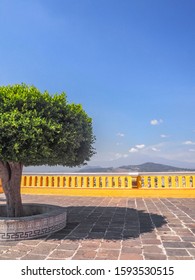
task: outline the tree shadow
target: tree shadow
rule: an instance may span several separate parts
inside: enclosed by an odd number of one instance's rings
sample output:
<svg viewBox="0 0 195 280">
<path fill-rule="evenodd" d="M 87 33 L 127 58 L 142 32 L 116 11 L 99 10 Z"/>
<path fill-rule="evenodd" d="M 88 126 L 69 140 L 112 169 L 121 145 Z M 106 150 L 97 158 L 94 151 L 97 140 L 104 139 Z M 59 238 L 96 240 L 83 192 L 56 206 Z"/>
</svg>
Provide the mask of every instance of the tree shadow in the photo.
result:
<svg viewBox="0 0 195 280">
<path fill-rule="evenodd" d="M 142 210 L 138 210 L 133 208 L 117 207 L 105 207 L 83 206 L 72 206 L 66 208 L 68 213 L 68 219 L 67 224 L 65 228 L 57 232 L 50 235 L 47 239 L 67 239 L 71 240 L 90 239 L 120 240 L 130 239 L 139 237 L 142 233 L 148 233 L 154 231 L 155 228 L 159 228 L 167 223 L 164 216 L 153 213 L 149 213 Z"/>
</svg>

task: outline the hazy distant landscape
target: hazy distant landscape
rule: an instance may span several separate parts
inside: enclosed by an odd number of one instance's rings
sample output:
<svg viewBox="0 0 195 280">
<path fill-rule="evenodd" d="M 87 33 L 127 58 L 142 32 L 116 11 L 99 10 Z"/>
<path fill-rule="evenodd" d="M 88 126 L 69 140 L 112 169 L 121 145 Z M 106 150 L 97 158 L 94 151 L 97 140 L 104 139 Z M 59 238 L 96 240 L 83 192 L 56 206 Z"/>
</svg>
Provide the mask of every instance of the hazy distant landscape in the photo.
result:
<svg viewBox="0 0 195 280">
<path fill-rule="evenodd" d="M 117 173 L 122 172 L 170 172 L 195 171 L 195 169 L 191 169 L 176 167 L 168 165 L 150 162 L 146 162 L 146 163 L 135 165 L 125 165 L 117 167 L 110 167 L 92 166 L 88 166 L 88 165 L 82 168 L 78 169 L 68 169 L 62 166 L 54 166 L 52 167 L 48 166 L 44 166 L 28 167 L 24 168 L 24 172 L 47 173 L 52 173 L 59 172 L 59 173 L 78 172 L 85 173 L 102 172 L 108 173 L 111 172 Z"/>
<path fill-rule="evenodd" d="M 91 166 L 87 166 L 78 171 L 80 172 L 168 172 L 191 171 L 195 171 L 195 169 L 193 169 L 181 168 L 167 165 L 150 162 L 146 162 L 148 163 L 145 163 L 137 165 L 126 165 L 114 168 L 112 167 L 105 167 Z"/>
</svg>

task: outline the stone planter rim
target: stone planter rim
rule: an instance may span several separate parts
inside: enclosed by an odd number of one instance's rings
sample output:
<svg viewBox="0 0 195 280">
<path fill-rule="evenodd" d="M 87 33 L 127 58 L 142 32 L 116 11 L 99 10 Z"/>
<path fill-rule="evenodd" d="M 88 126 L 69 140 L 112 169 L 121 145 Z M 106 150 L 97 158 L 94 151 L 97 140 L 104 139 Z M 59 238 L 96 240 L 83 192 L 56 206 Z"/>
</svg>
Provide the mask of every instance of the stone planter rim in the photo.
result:
<svg viewBox="0 0 195 280">
<path fill-rule="evenodd" d="M 25 208 L 25 206 L 38 207 L 47 207 L 49 211 L 48 212 L 31 215 L 26 215 L 19 217 L 11 217 L 1 216 L 1 213 L 0 216 L 0 221 L 4 220 L 8 221 L 27 220 L 32 219 L 34 220 L 36 218 L 51 216 L 53 214 L 55 214 L 61 210 L 61 211 L 65 211 L 66 207 L 64 207 L 56 205 L 49 204 L 35 203 L 23 203 L 23 207 Z M 5 207 L 6 209 L 6 204 L 1 204 L 0 207 Z"/>
<path fill-rule="evenodd" d="M 62 229 L 66 226 L 67 217 L 67 213 L 66 208 L 57 205 L 34 203 L 24 203 L 23 205 L 25 213 L 31 215 L 25 215 L 22 217 L 6 217 L 0 216 L 0 241 L 6 241 L 32 239 L 40 237 L 45 236 L 58 231 Z M 4 207 L 3 208 L 5 213 L 6 205 L 1 203 L 0 208 Z"/>
</svg>

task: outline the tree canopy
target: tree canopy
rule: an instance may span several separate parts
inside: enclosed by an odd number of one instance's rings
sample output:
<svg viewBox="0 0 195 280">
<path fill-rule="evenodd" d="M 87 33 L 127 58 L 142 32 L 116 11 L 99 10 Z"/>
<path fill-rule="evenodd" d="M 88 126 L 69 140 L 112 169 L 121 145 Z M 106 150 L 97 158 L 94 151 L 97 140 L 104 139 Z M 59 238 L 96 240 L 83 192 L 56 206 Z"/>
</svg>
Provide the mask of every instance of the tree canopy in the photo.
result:
<svg viewBox="0 0 195 280">
<path fill-rule="evenodd" d="M 85 112 L 80 104 L 68 104 L 65 93 L 51 95 L 46 91 L 42 93 L 35 87 L 24 84 L 15 84 L 17 85 L 0 86 L 0 161 L 5 162 L 19 162 L 26 166 L 33 165 L 62 165 L 71 167 L 80 165 L 89 160 L 94 153 L 93 145 L 95 138 L 92 131 L 92 120 Z"/>
</svg>

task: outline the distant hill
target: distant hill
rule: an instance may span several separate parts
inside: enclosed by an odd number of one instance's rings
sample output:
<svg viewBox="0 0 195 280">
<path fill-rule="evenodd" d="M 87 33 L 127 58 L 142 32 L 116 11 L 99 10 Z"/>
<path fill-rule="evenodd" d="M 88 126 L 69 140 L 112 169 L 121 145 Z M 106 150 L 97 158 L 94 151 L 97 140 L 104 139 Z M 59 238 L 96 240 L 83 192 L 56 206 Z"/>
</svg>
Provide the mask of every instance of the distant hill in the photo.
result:
<svg viewBox="0 0 195 280">
<path fill-rule="evenodd" d="M 109 167 L 93 166 L 87 166 L 83 168 L 77 171 L 80 172 L 87 173 L 90 172 L 88 173 L 98 172 L 102 173 L 107 172 L 116 172 L 114 168 L 113 167 Z"/>
<path fill-rule="evenodd" d="M 170 172 L 189 171 L 195 171 L 195 169 L 191 169 L 183 168 L 176 167 L 162 164 L 150 162 L 147 162 L 142 164 L 136 165 L 126 165 L 115 168 L 111 167 L 89 166 L 87 166 L 79 170 L 79 172 L 93 173 L 94 172 L 117 172 L 115 173 L 124 172 Z"/>
</svg>

